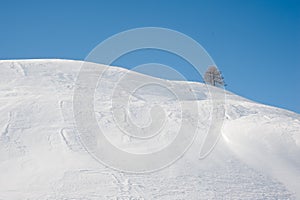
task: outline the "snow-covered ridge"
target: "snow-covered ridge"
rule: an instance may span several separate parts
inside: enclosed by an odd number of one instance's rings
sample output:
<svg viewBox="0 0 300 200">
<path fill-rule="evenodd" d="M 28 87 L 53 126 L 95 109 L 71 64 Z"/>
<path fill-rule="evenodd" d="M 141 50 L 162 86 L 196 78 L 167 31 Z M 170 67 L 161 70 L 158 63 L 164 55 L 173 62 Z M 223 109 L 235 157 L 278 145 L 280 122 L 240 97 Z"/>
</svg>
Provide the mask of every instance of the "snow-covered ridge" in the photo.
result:
<svg viewBox="0 0 300 200">
<path fill-rule="evenodd" d="M 169 167 L 155 173 L 138 175 L 119 172 L 106 167 L 94 160 L 86 151 L 81 144 L 77 134 L 72 111 L 72 97 L 77 76 L 83 61 L 78 61 L 55 59 L 34 59 L 32 60 L 0 60 L 0 199 L 192 199 L 299 199 L 300 177 L 300 115 L 289 111 L 256 103 L 226 91 L 225 106 L 226 112 L 221 138 L 213 152 L 204 160 L 198 160 L 199 147 L 208 127 L 210 104 L 210 95 L 206 85 L 200 83 L 172 82 L 174 87 L 184 94 L 185 84 L 189 84 L 196 95 L 196 99 L 181 99 L 186 105 L 197 99 L 201 116 L 198 135 L 199 138 L 182 158 Z M 111 67 L 103 77 L 103 85 L 95 91 L 95 112 L 98 122 L 111 142 L 129 152 L 150 152 L 164 147 L 172 141 L 181 122 L 180 108 L 173 94 L 161 88 L 144 88 L 133 95 L 132 120 L 139 125 L 144 126 L 150 123 L 151 117 L 147 111 L 147 101 L 158 101 L 165 110 L 167 120 L 161 135 L 141 143 L 133 138 L 122 136 L 110 115 L 111 111 L 108 95 L 114 88 L 115 84 L 128 70 L 116 67 Z M 130 79 L 137 82 L 145 80 L 147 76 L 133 72 Z M 198 125 L 193 116 L 183 115 L 182 117 L 188 118 L 193 126 Z M 123 84 L 123 89 L 126 93 L 127 86 Z M 99 67 L 109 68 L 100 64 Z M 117 116 L 122 120 L 122 114 Z"/>
</svg>

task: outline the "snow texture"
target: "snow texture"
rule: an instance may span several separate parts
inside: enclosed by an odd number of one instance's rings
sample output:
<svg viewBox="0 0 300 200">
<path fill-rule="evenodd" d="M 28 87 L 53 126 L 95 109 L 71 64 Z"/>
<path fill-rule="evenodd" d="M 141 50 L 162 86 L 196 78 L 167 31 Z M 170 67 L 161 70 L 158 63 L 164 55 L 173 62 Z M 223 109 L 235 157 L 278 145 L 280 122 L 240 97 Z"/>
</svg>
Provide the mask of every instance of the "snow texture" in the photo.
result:
<svg viewBox="0 0 300 200">
<path fill-rule="evenodd" d="M 179 90 L 187 83 L 192 87 L 199 105 L 200 121 L 196 140 L 183 157 L 170 166 L 156 172 L 142 174 L 126 173 L 114 170 L 99 163 L 89 154 L 81 143 L 75 125 L 72 109 L 72 97 L 75 83 L 82 61 L 47 59 L 43 60 L 14 60 L 0 61 L 0 200 L 16 200 L 20 199 L 39 200 L 53 199 L 62 200 L 68 199 L 77 200 L 84 199 L 125 200 L 160 199 L 158 200 L 184 199 L 300 199 L 300 115 L 289 111 L 256 103 L 226 91 L 226 114 L 221 137 L 212 153 L 204 160 L 199 159 L 199 151 L 203 137 L 208 128 L 207 122 L 211 107 L 208 88 L 204 84 L 172 81 L 173 87 Z M 111 142 L 129 152 L 139 152 L 146 153 L 162 148 L 171 142 L 181 122 L 180 106 L 172 93 L 156 86 L 142 89 L 135 92 L 131 99 L 131 120 L 143 127 L 152 122 L 149 113 L 149 102 L 159 102 L 166 112 L 155 115 L 156 119 L 167 116 L 162 133 L 140 143 L 134 137 L 126 136 L 119 131 L 111 116 L 110 102 L 107 96 L 113 89 L 115 82 L 123 75 L 130 72 L 125 69 L 110 66 L 103 78 L 103 85 L 95 92 L 95 113 L 99 124 Z M 141 81 L 147 76 L 132 72 L 130 80 Z M 122 116 L 121 107 L 116 110 L 118 120 L 126 124 L 127 118 Z M 192 115 L 183 115 L 182 118 L 188 118 L 193 126 L 198 126 Z M 194 100 L 187 98 L 182 100 L 187 104 Z M 126 92 L 126 83 L 120 91 Z M 122 93 L 116 94 L 122 99 Z"/>
</svg>

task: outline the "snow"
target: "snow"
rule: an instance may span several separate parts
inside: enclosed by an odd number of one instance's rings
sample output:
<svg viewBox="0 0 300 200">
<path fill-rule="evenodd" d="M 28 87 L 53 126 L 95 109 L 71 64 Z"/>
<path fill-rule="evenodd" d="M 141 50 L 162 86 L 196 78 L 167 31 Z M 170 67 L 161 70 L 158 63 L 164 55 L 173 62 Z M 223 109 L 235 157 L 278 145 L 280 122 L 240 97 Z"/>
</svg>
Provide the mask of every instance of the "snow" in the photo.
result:
<svg viewBox="0 0 300 200">
<path fill-rule="evenodd" d="M 104 75 L 95 93 L 95 114 L 98 123 L 108 140 L 119 148 L 131 153 L 150 153 L 164 148 L 174 141 L 178 129 L 183 120 L 189 121 L 190 128 L 196 128 L 197 118 L 181 111 L 180 102 L 188 109 L 197 101 L 199 109 L 199 124 L 197 138 L 185 154 L 173 164 L 163 169 L 149 173 L 126 173 L 108 167 L 94 159 L 83 144 L 77 131 L 73 114 L 73 95 L 76 79 L 83 61 L 51 59 L 38 60 L 0 60 L 0 199 L 77 199 L 106 199 L 110 200 L 141 199 L 283 199 L 300 199 L 300 115 L 289 111 L 256 103 L 226 91 L 225 112 L 225 120 L 222 128 L 221 137 L 214 149 L 205 159 L 200 159 L 200 148 L 209 126 L 209 114 L 211 110 L 210 92 L 206 86 L 200 83 L 168 81 L 149 78 L 158 82 L 170 83 L 174 90 L 181 91 L 182 97 L 179 102 L 171 91 L 157 85 L 136 90 L 129 100 L 130 120 L 140 127 L 155 125 L 143 132 L 134 131 L 134 126 L 126 124 L 127 120 L 123 113 L 125 96 L 131 91 L 133 85 L 139 85 L 149 79 L 147 76 L 116 67 L 98 66 L 109 70 Z M 136 133 L 146 138 L 141 141 L 131 135 L 125 135 L 119 131 L 119 127 L 126 127 L 129 133 Z M 124 75 L 129 76 L 131 81 L 121 84 L 115 89 L 115 84 Z M 196 95 L 196 99 L 191 98 L 186 90 L 186 83 L 190 86 Z M 113 109 L 121 125 L 115 124 L 110 110 Z M 116 106 L 112 106 L 109 96 L 115 95 Z"/>
</svg>

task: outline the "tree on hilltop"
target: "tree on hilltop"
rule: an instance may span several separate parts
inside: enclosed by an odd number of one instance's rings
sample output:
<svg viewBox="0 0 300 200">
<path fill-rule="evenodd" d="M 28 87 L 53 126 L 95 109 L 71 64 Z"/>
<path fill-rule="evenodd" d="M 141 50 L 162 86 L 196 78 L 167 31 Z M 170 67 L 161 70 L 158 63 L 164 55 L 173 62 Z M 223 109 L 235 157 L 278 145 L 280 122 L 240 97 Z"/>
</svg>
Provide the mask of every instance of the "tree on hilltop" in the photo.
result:
<svg viewBox="0 0 300 200">
<path fill-rule="evenodd" d="M 205 83 L 206 83 L 213 86 L 220 87 L 225 86 L 224 77 L 223 77 L 221 72 L 217 69 L 218 68 L 214 66 L 210 66 L 205 73 L 204 78 Z"/>
</svg>

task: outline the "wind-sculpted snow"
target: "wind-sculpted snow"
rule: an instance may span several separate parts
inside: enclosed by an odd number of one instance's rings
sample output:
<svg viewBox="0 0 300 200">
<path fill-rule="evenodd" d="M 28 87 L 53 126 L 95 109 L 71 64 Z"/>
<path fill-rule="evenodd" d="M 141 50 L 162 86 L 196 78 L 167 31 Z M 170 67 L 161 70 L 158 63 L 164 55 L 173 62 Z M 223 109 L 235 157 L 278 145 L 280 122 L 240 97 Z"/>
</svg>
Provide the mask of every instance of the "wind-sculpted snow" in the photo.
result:
<svg viewBox="0 0 300 200">
<path fill-rule="evenodd" d="M 259 104 L 226 91 L 225 116 L 221 137 L 212 152 L 202 160 L 200 150 L 209 128 L 210 113 L 212 109 L 211 98 L 211 90 L 218 94 L 219 88 L 211 88 L 201 83 L 165 81 L 173 86 L 171 91 L 158 84 L 142 87 L 132 93 L 131 86 L 153 78 L 120 68 L 96 65 L 103 69 L 107 69 L 95 91 L 94 102 L 94 110 L 98 125 L 111 143 L 126 152 L 144 154 L 162 149 L 172 143 L 183 120 L 188 121 L 188 127 L 197 129 L 195 140 L 183 156 L 171 165 L 152 173 L 129 173 L 116 170 L 104 165 L 92 156 L 87 143 L 83 143 L 81 136 L 77 129 L 73 111 L 73 96 L 75 84 L 82 61 L 58 60 L 22 60 L 18 61 L 0 61 L 0 199 L 60 199 L 105 199 L 109 200 L 146 199 L 300 199 L 298 189 L 300 185 L 300 118 L 299 114 L 276 108 Z M 193 112 L 182 112 L 182 106 L 188 109 L 197 101 L 198 112 L 196 117 Z M 115 87 L 115 83 L 124 75 L 130 76 L 129 81 Z M 183 97 L 178 100 L 172 91 L 176 91 Z M 136 127 L 150 127 L 139 132 Z M 123 104 L 127 95 L 129 107 Z M 112 103 L 110 96 L 112 92 L 115 97 Z M 192 91 L 195 97 L 188 95 Z M 125 116 L 126 111 L 131 115 Z M 156 106 L 163 107 L 163 111 Z M 191 90 L 187 90 L 187 84 Z"/>
</svg>

